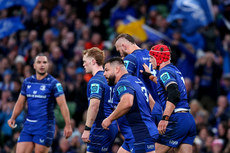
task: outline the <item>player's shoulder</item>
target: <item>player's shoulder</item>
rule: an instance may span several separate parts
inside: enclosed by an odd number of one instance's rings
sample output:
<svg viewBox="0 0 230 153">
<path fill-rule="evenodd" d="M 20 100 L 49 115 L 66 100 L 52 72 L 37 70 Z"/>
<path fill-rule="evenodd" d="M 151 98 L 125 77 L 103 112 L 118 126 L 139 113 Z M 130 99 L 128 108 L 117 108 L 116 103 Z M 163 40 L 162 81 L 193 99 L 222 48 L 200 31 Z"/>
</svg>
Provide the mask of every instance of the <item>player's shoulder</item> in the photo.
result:
<svg viewBox="0 0 230 153">
<path fill-rule="evenodd" d="M 175 66 L 172 64 L 170 64 L 166 66 L 159 70 L 159 74 L 162 74 L 167 72 L 171 74 L 177 73 L 175 71 Z"/>
<path fill-rule="evenodd" d="M 35 79 L 36 81 L 36 79 L 35 75 L 31 75 L 31 76 L 24 79 L 24 83 L 26 83 L 33 82 Z"/>
<path fill-rule="evenodd" d="M 133 77 L 133 76 L 129 74 L 124 74 L 126 75 L 122 76 L 122 78 L 118 81 L 117 86 L 124 85 L 132 85 L 132 82 L 131 84 Z"/>
<path fill-rule="evenodd" d="M 130 79 L 134 76 L 128 75 L 124 76 L 123 75 L 122 79 L 119 80 L 115 87 L 115 91 L 119 93 L 121 93 L 126 90 L 129 91 L 127 90 L 134 89 L 133 86 L 132 82 L 135 80 Z"/>
<path fill-rule="evenodd" d="M 107 84 L 107 82 L 104 76 L 102 75 L 97 75 L 93 76 L 89 81 L 88 84 L 91 84 L 95 83 L 105 85 Z"/>
<path fill-rule="evenodd" d="M 144 57 L 149 57 L 149 51 L 145 49 L 138 49 L 134 51 L 130 54 L 128 55 L 124 58 L 125 61 L 125 59 L 133 61 L 131 60 L 137 60 Z"/>
<path fill-rule="evenodd" d="M 129 54 L 124 58 L 124 62 L 126 60 L 130 61 L 134 61 L 137 57 L 137 55 L 133 53 Z"/>
<path fill-rule="evenodd" d="M 138 57 L 141 55 L 143 56 L 148 55 L 149 55 L 149 51 L 146 49 L 138 49 L 133 52 L 131 53 L 134 55 Z"/>
<path fill-rule="evenodd" d="M 158 74 L 158 77 L 164 82 L 168 80 L 172 77 L 175 77 L 176 75 L 176 69 L 175 71 L 173 64 L 172 66 L 171 64 L 161 69 Z"/>
<path fill-rule="evenodd" d="M 46 79 L 47 82 L 50 83 L 59 83 L 59 82 L 56 78 L 49 74 L 48 75 Z"/>
<path fill-rule="evenodd" d="M 149 50 L 140 48 L 135 50 L 131 53 L 134 54 L 146 52 L 149 52 L 147 51 Z"/>
<path fill-rule="evenodd" d="M 56 86 L 57 87 L 62 86 L 60 82 L 54 77 L 52 75 L 48 74 L 46 78 L 44 79 L 42 83 L 44 84 L 48 84 L 54 87 Z"/>
</svg>

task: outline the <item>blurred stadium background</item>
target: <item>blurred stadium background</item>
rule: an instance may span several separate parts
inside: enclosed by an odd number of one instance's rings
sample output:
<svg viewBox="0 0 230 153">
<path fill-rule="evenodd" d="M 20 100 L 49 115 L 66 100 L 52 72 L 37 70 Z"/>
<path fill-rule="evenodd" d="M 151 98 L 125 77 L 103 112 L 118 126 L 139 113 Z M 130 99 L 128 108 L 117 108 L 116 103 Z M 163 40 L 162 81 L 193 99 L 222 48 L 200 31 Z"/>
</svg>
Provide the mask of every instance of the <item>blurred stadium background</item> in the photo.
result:
<svg viewBox="0 0 230 153">
<path fill-rule="evenodd" d="M 71 120 L 74 131 L 72 137 L 67 140 L 62 137 L 64 121 L 58 108 L 55 109 L 56 123 L 56 134 L 50 152 L 55 153 L 69 152 L 74 153 L 84 153 L 86 146 L 81 140 L 81 135 L 84 129 L 84 124 L 87 105 L 86 87 L 91 75 L 85 74 L 82 65 L 82 50 L 93 47 L 97 47 L 105 51 L 106 58 L 119 55 L 113 46 L 113 39 L 120 33 L 127 33 L 135 37 L 138 45 L 143 48 L 149 49 L 157 43 L 163 43 L 169 45 L 173 51 L 172 62 L 180 69 L 184 76 L 192 115 L 195 119 L 197 127 L 197 136 L 194 142 L 193 153 L 230 153 L 230 147 L 230 27 L 230 0 L 108 0 L 0 0 L 0 131 L 0 152 L 5 153 L 15 152 L 15 145 L 26 115 L 26 108 L 17 119 L 18 128 L 12 130 L 8 127 L 7 122 L 11 115 L 15 103 L 20 92 L 21 85 L 24 79 L 34 73 L 32 65 L 35 57 L 38 53 L 44 53 L 49 57 L 50 63 L 49 73 L 58 79 L 63 85 L 68 103 L 72 120 Z M 113 152 L 117 151 L 123 140 L 119 134 L 113 146 Z"/>
</svg>

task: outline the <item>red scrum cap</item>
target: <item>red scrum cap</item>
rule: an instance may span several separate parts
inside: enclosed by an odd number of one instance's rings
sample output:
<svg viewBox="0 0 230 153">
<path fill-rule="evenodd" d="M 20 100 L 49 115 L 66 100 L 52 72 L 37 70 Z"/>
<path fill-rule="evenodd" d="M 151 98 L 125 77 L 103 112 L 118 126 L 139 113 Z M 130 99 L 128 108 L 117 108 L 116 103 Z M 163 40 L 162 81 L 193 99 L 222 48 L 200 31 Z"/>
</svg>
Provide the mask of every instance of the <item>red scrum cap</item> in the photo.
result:
<svg viewBox="0 0 230 153">
<path fill-rule="evenodd" d="M 163 62 L 167 62 L 166 61 L 170 60 L 170 48 L 167 46 L 162 44 L 158 44 L 158 45 L 153 46 L 150 51 L 149 53 L 151 57 L 152 56 L 156 59 L 157 65 L 157 66 L 161 66 L 159 65 Z"/>
</svg>

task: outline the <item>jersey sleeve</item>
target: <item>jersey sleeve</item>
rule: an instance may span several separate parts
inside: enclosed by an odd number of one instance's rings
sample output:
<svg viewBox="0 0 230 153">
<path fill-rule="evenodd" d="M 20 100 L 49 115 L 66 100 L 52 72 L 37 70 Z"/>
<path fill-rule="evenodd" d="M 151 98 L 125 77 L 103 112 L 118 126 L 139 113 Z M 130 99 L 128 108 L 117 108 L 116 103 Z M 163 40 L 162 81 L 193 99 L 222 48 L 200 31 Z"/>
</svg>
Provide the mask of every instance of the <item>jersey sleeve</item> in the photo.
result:
<svg viewBox="0 0 230 153">
<path fill-rule="evenodd" d="M 93 80 L 89 82 L 88 87 L 88 97 L 89 99 L 96 98 L 100 100 L 101 100 L 103 91 L 103 87 L 102 83 L 96 80 Z"/>
<path fill-rule="evenodd" d="M 115 92 L 117 96 L 119 99 L 120 100 L 123 95 L 127 93 L 134 95 L 135 91 L 133 87 L 129 84 L 121 83 L 117 84 L 117 85 L 115 89 Z"/>
<path fill-rule="evenodd" d="M 124 58 L 124 63 L 126 68 L 129 73 L 129 74 L 134 75 L 135 75 L 136 69 L 137 68 L 136 63 L 136 57 L 134 55 L 130 54 L 128 55 Z"/>
<path fill-rule="evenodd" d="M 170 71 L 165 71 L 167 70 L 160 72 L 159 77 L 160 81 L 164 84 L 164 87 L 166 87 L 172 83 L 176 83 L 177 84 L 176 78 L 174 73 Z"/>
<path fill-rule="evenodd" d="M 59 96 L 64 94 L 64 91 L 62 86 L 61 83 L 56 80 L 55 82 L 54 80 L 53 89 L 54 93 L 54 97 L 59 97 Z"/>
<path fill-rule="evenodd" d="M 26 81 L 25 79 L 22 85 L 20 94 L 24 96 L 26 96 Z"/>
</svg>

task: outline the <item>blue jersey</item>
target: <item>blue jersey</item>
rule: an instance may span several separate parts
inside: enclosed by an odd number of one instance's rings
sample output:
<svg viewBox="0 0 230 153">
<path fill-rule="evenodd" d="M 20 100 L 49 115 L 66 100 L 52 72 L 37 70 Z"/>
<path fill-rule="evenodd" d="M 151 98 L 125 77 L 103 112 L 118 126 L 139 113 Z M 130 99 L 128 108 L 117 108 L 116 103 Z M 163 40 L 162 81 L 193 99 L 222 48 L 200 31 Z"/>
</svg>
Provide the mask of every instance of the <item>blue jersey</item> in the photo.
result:
<svg viewBox="0 0 230 153">
<path fill-rule="evenodd" d="M 140 50 L 135 50 L 135 51 L 128 55 L 124 58 L 124 61 L 126 68 L 131 75 L 136 76 L 142 81 L 152 96 L 156 103 L 155 102 L 154 108 L 152 112 L 152 114 L 162 114 L 162 109 L 159 103 L 160 103 L 158 95 L 156 90 L 157 88 L 156 84 L 148 78 L 147 78 L 139 71 L 142 70 L 144 71 L 143 64 L 145 63 L 149 68 L 151 72 L 155 77 L 157 73 L 152 67 L 150 62 L 148 61 L 150 60 L 149 51 L 145 49 L 138 49 Z"/>
<path fill-rule="evenodd" d="M 166 106 L 167 96 L 167 92 L 165 89 L 168 85 L 172 83 L 176 83 L 178 86 L 180 94 L 180 101 L 176 106 L 176 108 L 182 108 L 189 109 L 189 105 L 187 99 L 187 94 L 183 77 L 181 73 L 173 64 L 169 64 L 161 69 L 158 74 L 157 79 L 157 88 L 161 103 L 161 104 L 164 110 Z"/>
<path fill-rule="evenodd" d="M 103 75 L 103 71 L 98 71 L 90 80 L 88 83 L 87 88 L 87 94 L 89 103 L 90 103 L 90 99 L 95 98 L 100 100 L 100 103 L 98 113 L 96 118 L 93 124 L 92 128 L 90 132 L 90 138 L 89 138 L 91 142 L 87 144 L 87 151 L 90 152 L 102 152 L 100 153 L 107 152 L 111 152 L 112 146 L 118 132 L 118 128 L 115 120 L 109 127 L 109 130 L 107 130 L 103 129 L 101 125 L 102 121 L 112 113 L 113 109 L 113 104 L 112 106 L 113 100 L 112 101 L 113 91 L 113 87 L 108 86 L 106 78 Z"/>
<path fill-rule="evenodd" d="M 133 105 L 127 114 L 126 114 L 118 119 L 119 129 L 120 127 L 121 132 L 125 138 L 126 143 L 133 143 L 142 142 L 155 136 L 158 135 L 158 131 L 154 122 L 152 118 L 151 117 L 151 110 L 149 104 L 149 96 L 148 98 L 149 93 L 141 80 L 134 76 L 128 74 L 124 74 L 120 79 L 116 85 L 114 89 L 114 104 L 118 104 L 119 103 L 122 96 L 127 93 L 132 94 L 134 97 Z"/>
<path fill-rule="evenodd" d="M 55 78 L 48 74 L 45 78 L 41 80 L 36 80 L 36 75 L 32 75 L 31 77 L 25 79 L 23 83 L 21 91 L 21 95 L 25 96 L 27 98 L 28 108 L 27 120 L 34 122 L 41 121 L 55 120 L 54 119 L 54 105 L 56 101 L 56 97 L 57 97 L 64 94 L 63 89 L 61 83 L 56 80 Z"/>
<path fill-rule="evenodd" d="M 192 115 L 188 112 L 181 112 L 178 110 L 184 110 L 188 111 L 189 109 L 189 105 L 187 99 L 187 94 L 185 86 L 183 77 L 180 71 L 172 64 L 168 64 L 160 70 L 157 76 L 157 89 L 161 102 L 163 109 L 165 109 L 167 100 L 167 94 L 166 87 L 172 83 L 176 83 L 178 85 L 178 89 L 180 93 L 180 100 L 177 104 L 176 107 L 170 117 L 169 120 L 166 130 L 165 134 L 159 136 L 158 143 L 171 147 L 177 148 L 181 144 L 188 144 L 192 145 L 196 135 L 196 125 Z"/>
<path fill-rule="evenodd" d="M 113 100 L 112 101 L 113 92 L 113 88 L 109 86 L 108 86 L 106 78 L 103 75 L 103 71 L 98 71 L 90 80 L 88 83 L 87 87 L 87 91 L 88 101 L 90 104 L 90 99 L 95 98 L 100 100 L 100 104 L 98 113 L 94 123 L 98 123 L 100 125 L 102 121 L 112 113 L 113 109 L 113 104 L 112 106 Z"/>
</svg>

